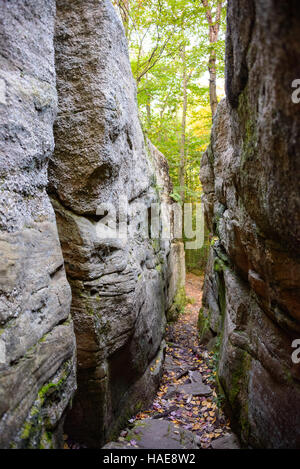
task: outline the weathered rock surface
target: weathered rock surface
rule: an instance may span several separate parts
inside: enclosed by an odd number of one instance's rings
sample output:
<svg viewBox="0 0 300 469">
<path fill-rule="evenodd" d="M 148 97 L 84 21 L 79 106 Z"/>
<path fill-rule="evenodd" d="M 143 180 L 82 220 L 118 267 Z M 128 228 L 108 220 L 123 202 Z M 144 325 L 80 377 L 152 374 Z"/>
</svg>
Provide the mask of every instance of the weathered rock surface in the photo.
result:
<svg viewBox="0 0 300 469">
<path fill-rule="evenodd" d="M 178 317 L 184 306 L 186 297 L 185 292 L 185 256 L 184 243 L 176 239 L 176 231 L 173 226 L 176 225 L 178 213 L 176 210 L 177 206 L 170 196 L 173 189 L 172 184 L 170 179 L 168 162 L 162 153 L 148 140 L 147 145 L 152 159 L 154 163 L 156 180 L 156 187 L 159 191 L 162 215 L 162 223 L 165 223 L 166 232 L 162 231 L 162 236 L 166 235 L 169 227 L 170 231 L 169 237 L 171 240 L 170 250 L 167 257 L 168 264 L 167 269 L 166 302 L 166 315 L 168 321 L 175 321 Z"/>
<path fill-rule="evenodd" d="M 228 18 L 226 79 L 227 99 L 220 103 L 214 123 L 210 147 L 202 159 L 201 178 L 205 192 L 204 201 L 208 226 L 214 235 L 206 276 L 203 300 L 206 308 L 201 313 L 200 321 L 203 337 L 207 340 L 218 333 L 221 339 L 218 376 L 237 430 L 246 446 L 269 448 L 300 448 L 300 368 L 291 361 L 293 339 L 300 337 L 300 260 L 299 256 L 300 224 L 300 197 L 299 178 L 300 170 L 299 137 L 300 122 L 299 105 L 292 103 L 292 81 L 300 75 L 298 56 L 300 51 L 300 11 L 295 1 L 281 2 L 256 0 L 239 2 L 231 0 L 228 6 Z"/>
<path fill-rule="evenodd" d="M 74 368 L 75 344 L 72 321 L 69 316 L 71 297 L 70 288 L 66 279 L 53 208 L 46 193 L 48 160 L 54 148 L 53 125 L 57 102 L 55 82 L 53 36 L 54 30 L 55 2 L 30 0 L 25 2 L 0 2 L 1 17 L 0 22 L 0 86 L 1 90 L 0 103 L 0 325 L 0 448 L 20 448 L 59 447 L 62 442 L 62 425 L 66 409 L 75 389 L 75 372 Z"/>
<path fill-rule="evenodd" d="M 191 432 L 182 428 L 175 426 L 172 422 L 165 420 L 146 419 L 134 425 L 133 429 L 129 430 L 125 441 L 111 442 L 105 445 L 102 449 L 124 449 L 128 448 L 149 449 L 199 449 L 195 435 Z"/>
<path fill-rule="evenodd" d="M 58 0 L 55 47 L 59 112 L 55 127 L 55 151 L 49 170 L 49 187 L 56 213 L 59 235 L 73 297 L 71 310 L 75 325 L 78 355 L 78 390 L 66 426 L 67 433 L 73 438 L 90 446 L 101 446 L 139 408 L 149 403 L 158 385 L 163 363 L 164 347 L 161 343 L 166 323 L 165 310 L 171 300 L 168 294 L 169 286 L 168 257 L 171 251 L 169 239 L 160 239 L 161 223 L 157 239 L 151 239 L 145 236 L 144 226 L 149 217 L 152 202 L 159 204 L 168 190 L 169 178 L 160 190 L 155 173 L 165 179 L 165 161 L 161 155 L 153 159 L 152 150 L 146 147 L 138 118 L 135 86 L 131 71 L 123 28 L 110 2 L 97 0 L 68 2 Z M 102 203 L 110 203 L 116 208 L 118 219 L 128 231 L 126 240 L 113 235 L 99 236 L 100 218 L 98 208 Z M 118 207 L 119 195 L 128 213 Z"/>
<path fill-rule="evenodd" d="M 179 241 L 172 241 L 170 248 L 170 252 L 168 256 L 168 266 L 167 271 L 169 275 L 168 279 L 167 298 L 166 302 L 167 306 L 167 317 L 168 321 L 172 321 L 176 320 L 181 312 L 182 312 L 185 305 L 186 298 L 185 289 L 185 251 L 183 242 Z"/>
</svg>

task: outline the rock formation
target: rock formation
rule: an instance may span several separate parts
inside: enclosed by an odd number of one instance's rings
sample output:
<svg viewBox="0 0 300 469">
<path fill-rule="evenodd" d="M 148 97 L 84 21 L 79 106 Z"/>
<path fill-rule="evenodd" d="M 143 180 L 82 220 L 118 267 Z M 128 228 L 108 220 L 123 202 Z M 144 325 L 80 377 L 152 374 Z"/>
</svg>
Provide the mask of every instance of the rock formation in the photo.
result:
<svg viewBox="0 0 300 469">
<path fill-rule="evenodd" d="M 76 354 L 72 315 L 74 319 L 77 344 L 78 389 L 66 428 L 71 436 L 88 445 L 100 447 L 134 411 L 149 402 L 159 383 L 164 355 L 165 311 L 171 309 L 184 285 L 184 254 L 182 244 L 162 237 L 163 222 L 158 222 L 156 235 L 149 237 L 151 204 L 155 204 L 153 213 L 160 216 L 161 202 L 171 203 L 169 195 L 171 189 L 166 160 L 149 142 L 146 146 L 137 113 L 136 92 L 131 71 L 123 28 L 109 0 L 61 1 L 55 1 L 31 1 L 23 2 L 1 2 L 1 43 L 0 102 L 1 121 L 0 166 L 0 253 L 0 447 L 28 448 L 60 447 L 62 443 L 62 427 L 69 404 L 76 388 L 75 369 Z M 100 230 L 108 209 L 107 204 L 100 213 L 98 206 L 109 203 L 116 207 L 117 221 L 128 231 L 126 239 L 115 236 L 100 237 Z M 54 154 L 53 124 L 57 109 L 58 89 L 59 111 L 55 126 L 56 149 Z M 181 262 L 179 268 L 171 272 L 178 258 Z M 57 89 L 54 62 L 54 47 L 57 73 Z"/>
<path fill-rule="evenodd" d="M 70 288 L 66 279 L 53 208 L 46 193 L 48 160 L 54 148 L 53 125 L 57 103 L 55 81 L 53 37 L 54 30 L 55 2 L 30 0 L 23 2 L 9 2 L 1 0 L 0 5 L 1 14 L 0 39 L 1 54 L 0 81 L 0 127 L 1 131 L 0 148 L 0 311 L 0 448 L 38 448 L 59 446 L 62 440 L 62 425 L 66 409 L 75 389 L 75 341 L 72 321 L 69 316 L 71 296 Z"/>
<path fill-rule="evenodd" d="M 175 237 L 176 233 L 174 229 L 176 222 L 176 205 L 170 196 L 173 189 L 169 174 L 169 168 L 167 160 L 161 152 L 147 139 L 147 145 L 154 165 L 155 171 L 156 183 L 159 190 L 160 200 L 161 204 L 167 209 L 169 209 L 169 219 L 166 219 L 166 223 L 169 223 L 171 234 L 171 240 L 170 251 L 167 257 L 167 278 L 166 301 L 165 309 L 168 322 L 176 320 L 183 309 L 186 301 L 185 286 L 185 256 L 184 243 Z"/>
<path fill-rule="evenodd" d="M 299 104 L 292 103 L 292 81 L 300 76 L 299 58 L 300 48 L 300 10 L 296 1 L 280 2 L 273 0 L 231 0 L 228 5 L 228 25 L 226 51 L 226 99 L 220 103 L 213 127 L 210 147 L 202 159 L 201 176 L 205 194 L 204 199 L 207 222 L 213 236 L 204 289 L 204 309 L 199 315 L 203 341 L 218 334 L 217 345 L 219 356 L 218 379 L 235 426 L 245 446 L 268 448 L 300 448 L 300 367 L 292 362 L 292 341 L 300 336 L 300 297 L 299 293 L 300 271 L 300 219 L 300 201 L 299 180 L 300 168 L 299 141 L 300 123 Z"/>
<path fill-rule="evenodd" d="M 49 190 L 56 213 L 58 229 L 73 299 L 71 308 L 77 340 L 78 390 L 66 426 L 67 433 L 76 440 L 95 447 L 101 445 L 111 437 L 134 411 L 149 403 L 159 382 L 164 352 L 163 337 L 165 325 L 165 310 L 169 308 L 176 290 L 172 284 L 183 280 L 171 280 L 168 269 L 173 255 L 168 239 L 144 237 L 152 203 L 160 203 L 160 188 L 157 182 L 155 172 L 162 174 L 165 163 L 146 146 L 138 118 L 135 85 L 131 72 L 124 30 L 109 0 L 71 1 L 57 0 L 55 48 L 59 111 L 55 126 L 55 150 L 49 172 Z M 128 239 L 112 236 L 102 238 L 99 234 L 99 225 L 106 211 L 99 214 L 99 204 L 111 204 L 116 210 L 117 219 L 128 231 Z M 118 205 L 120 195 L 122 207 Z"/>
</svg>

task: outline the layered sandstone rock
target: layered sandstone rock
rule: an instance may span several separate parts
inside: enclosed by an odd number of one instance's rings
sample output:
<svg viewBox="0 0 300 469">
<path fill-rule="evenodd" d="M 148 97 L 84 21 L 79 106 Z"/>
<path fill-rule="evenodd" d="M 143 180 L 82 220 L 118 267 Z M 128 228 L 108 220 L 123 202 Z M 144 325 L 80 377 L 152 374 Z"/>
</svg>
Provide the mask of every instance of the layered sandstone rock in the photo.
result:
<svg viewBox="0 0 300 469">
<path fill-rule="evenodd" d="M 0 2 L 1 16 L 0 41 L 1 54 L 0 61 L 0 155 L 0 311 L 0 447 L 32 448 L 61 446 L 62 440 L 62 425 L 66 409 L 75 389 L 75 373 L 74 369 L 75 343 L 72 321 L 69 316 L 71 297 L 70 287 L 67 282 L 57 232 L 54 212 L 46 192 L 48 160 L 54 148 L 53 125 L 57 103 L 55 83 L 53 36 L 54 30 L 55 2 L 30 0 L 25 2 Z"/>
<path fill-rule="evenodd" d="M 170 240 L 148 238 L 149 228 L 144 229 L 151 213 L 151 203 L 160 203 L 160 190 L 155 174 L 164 163 L 158 165 L 145 144 L 137 113 L 135 84 L 131 72 L 125 36 L 122 25 L 109 1 L 90 0 L 69 2 L 58 0 L 55 47 L 59 112 L 55 127 L 56 147 L 49 174 L 49 188 L 56 212 L 59 234 L 73 296 L 71 311 L 74 318 L 78 352 L 78 390 L 66 428 L 70 436 L 91 446 L 101 446 L 134 411 L 149 402 L 159 382 L 163 357 L 162 337 L 164 332 L 166 301 L 169 278 L 167 258 L 170 252 Z M 100 217 L 98 207 L 104 203 L 115 206 L 118 219 L 127 230 L 127 239 L 121 239 L 114 235 L 99 237 Z M 117 205 L 121 195 L 122 209 Z"/>
<path fill-rule="evenodd" d="M 299 53 L 300 12 L 296 1 L 282 2 L 257 0 L 239 2 L 231 0 L 228 7 L 226 82 L 227 99 L 220 102 L 212 132 L 211 145 L 202 160 L 201 177 L 205 193 L 204 201 L 208 226 L 214 234 L 206 276 L 204 294 L 205 309 L 200 314 L 201 333 L 206 340 L 215 335 L 219 335 L 219 360 L 218 375 L 231 415 L 245 445 L 267 448 L 300 448 L 300 368 L 292 362 L 292 341 L 300 336 L 300 249 L 300 197 L 299 178 L 300 170 L 299 137 L 300 122 L 299 105 L 292 103 L 292 81 L 300 76 Z"/>
</svg>

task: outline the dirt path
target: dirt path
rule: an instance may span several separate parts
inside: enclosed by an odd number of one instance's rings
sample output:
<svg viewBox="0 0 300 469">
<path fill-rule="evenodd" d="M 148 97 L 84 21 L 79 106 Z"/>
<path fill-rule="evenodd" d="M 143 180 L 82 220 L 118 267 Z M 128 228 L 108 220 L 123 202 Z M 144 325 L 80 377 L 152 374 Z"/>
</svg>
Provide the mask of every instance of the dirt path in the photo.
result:
<svg viewBox="0 0 300 469">
<path fill-rule="evenodd" d="M 214 447 L 214 442 L 221 437 L 230 434 L 229 422 L 217 405 L 217 395 L 215 391 L 214 371 L 210 368 L 213 364 L 212 355 L 202 346 L 198 342 L 197 321 L 202 299 L 202 279 L 194 274 L 187 274 L 186 283 L 186 294 L 190 302 L 185 309 L 185 313 L 180 316 L 178 322 L 168 326 L 166 336 L 167 346 L 165 370 L 160 388 L 150 409 L 140 413 L 134 418 L 130 420 L 130 424 L 135 424 L 139 421 L 149 418 L 167 420 L 172 422 L 176 427 L 191 431 L 195 434 L 198 443 L 203 448 L 209 448 Z M 193 372 L 200 387 L 200 395 L 194 395 L 187 393 L 176 393 L 176 391 L 183 389 L 189 390 L 193 379 Z M 209 396 L 201 395 L 201 389 L 206 395 L 208 385 L 211 392 Z M 123 439 L 127 434 L 123 432 Z"/>
</svg>

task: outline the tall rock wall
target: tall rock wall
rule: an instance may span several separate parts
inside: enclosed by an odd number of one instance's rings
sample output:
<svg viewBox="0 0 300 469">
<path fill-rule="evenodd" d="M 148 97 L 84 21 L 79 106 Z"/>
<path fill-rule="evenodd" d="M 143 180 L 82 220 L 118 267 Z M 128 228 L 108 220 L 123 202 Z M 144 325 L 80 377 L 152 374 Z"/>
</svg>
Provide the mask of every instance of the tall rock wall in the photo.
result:
<svg viewBox="0 0 300 469">
<path fill-rule="evenodd" d="M 88 445 L 100 447 L 137 410 L 149 403 L 159 383 L 164 355 L 165 312 L 178 309 L 184 286 L 184 245 L 162 237 L 162 220 L 157 225 L 157 233 L 151 237 L 150 218 L 161 214 L 163 203 L 172 204 L 169 195 L 171 188 L 166 159 L 149 142 L 145 143 L 138 117 L 135 85 L 131 72 L 124 31 L 109 0 L 59 1 L 0 1 L 1 13 L 0 45 L 1 49 L 0 94 L 0 279 L 0 448 L 48 448 L 61 446 L 63 423 L 76 388 L 75 361 L 78 368 L 78 390 L 66 422 L 66 430 L 71 437 Z M 97 210 L 102 203 L 113 203 L 119 220 L 128 231 L 125 239 L 99 235 L 99 224 L 105 213 L 99 214 Z M 57 91 L 59 110 L 54 129 L 56 150 L 54 146 L 53 126 L 57 111 Z M 76 358 L 74 329 L 70 309 L 74 320 L 78 353 Z M 122 207 L 117 206 L 120 195 Z"/>
<path fill-rule="evenodd" d="M 54 148 L 53 125 L 57 102 L 55 82 L 53 35 L 54 31 L 55 2 L 51 0 L 6 1 L 0 0 L 0 7 L 0 167 L 0 448 L 20 448 L 59 447 L 62 441 L 62 425 L 66 409 L 75 389 L 75 341 L 72 321 L 69 316 L 71 296 L 70 288 L 66 279 L 53 208 L 46 193 L 48 160 Z"/>
<path fill-rule="evenodd" d="M 204 201 L 208 226 L 214 235 L 206 275 L 203 300 L 205 308 L 199 313 L 203 339 L 218 335 L 219 353 L 218 378 L 235 425 L 245 446 L 269 448 L 300 448 L 300 367 L 292 362 L 292 341 L 300 336 L 300 219 L 300 155 L 299 144 L 300 122 L 299 104 L 292 103 L 292 81 L 300 77 L 299 55 L 300 51 L 300 9 L 297 1 L 280 2 L 273 0 L 230 0 L 228 4 L 228 25 L 226 51 L 226 99 L 220 103 L 213 127 L 210 147 L 202 159 L 201 178 L 204 189 Z"/>
<path fill-rule="evenodd" d="M 166 297 L 165 309 L 167 320 L 172 321 L 176 320 L 184 308 L 186 299 L 185 288 L 185 280 L 186 272 L 184 243 L 176 238 L 176 234 L 174 230 L 174 224 L 176 224 L 176 205 L 170 195 L 173 190 L 172 183 L 170 178 L 168 162 L 162 153 L 147 139 L 147 145 L 155 168 L 156 184 L 159 189 L 160 204 L 170 209 L 170 220 L 171 240 L 170 249 L 167 255 Z"/>
<path fill-rule="evenodd" d="M 55 45 L 59 111 L 55 126 L 55 151 L 49 170 L 49 189 L 55 209 L 60 239 L 73 298 L 71 310 L 75 325 L 78 355 L 78 390 L 66 425 L 67 434 L 89 446 L 98 446 L 104 443 L 134 411 L 148 403 L 159 383 L 164 348 L 162 342 L 165 325 L 165 313 L 169 284 L 168 259 L 170 252 L 170 240 L 146 239 L 143 231 L 144 217 L 149 218 L 151 203 L 160 203 L 160 189 L 156 180 L 157 163 L 146 146 L 137 113 L 136 90 L 130 66 L 124 30 L 110 1 L 89 0 L 69 2 L 58 0 Z M 128 239 L 112 237 L 100 238 L 98 229 L 101 216 L 96 214 L 100 203 L 114 204 L 120 221 L 122 215 L 118 210 L 119 195 L 129 208 L 124 221 L 128 228 Z"/>
</svg>

